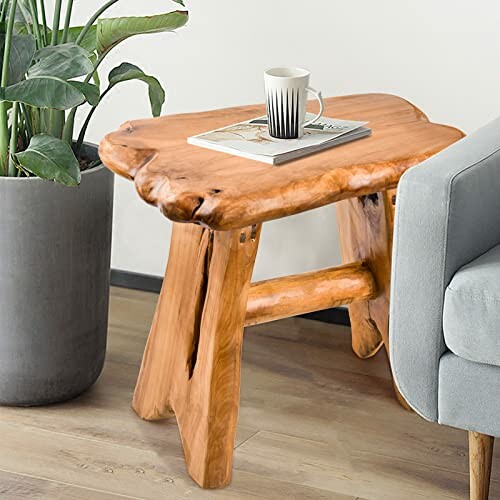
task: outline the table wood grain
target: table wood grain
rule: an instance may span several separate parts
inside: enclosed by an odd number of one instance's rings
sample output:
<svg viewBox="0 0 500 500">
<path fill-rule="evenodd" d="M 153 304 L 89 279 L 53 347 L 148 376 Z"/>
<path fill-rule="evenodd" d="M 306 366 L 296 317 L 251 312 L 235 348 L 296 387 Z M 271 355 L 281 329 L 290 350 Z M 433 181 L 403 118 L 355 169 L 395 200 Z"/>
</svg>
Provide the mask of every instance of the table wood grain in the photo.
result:
<svg viewBox="0 0 500 500">
<path fill-rule="evenodd" d="M 101 144 L 100 155 L 106 166 L 122 176 L 133 179 L 140 195 L 146 202 L 158 206 L 165 216 L 176 222 L 195 222 L 216 230 L 235 229 L 317 208 L 341 200 L 385 190 L 396 186 L 402 174 L 410 167 L 428 158 L 464 135 L 455 128 L 431 123 L 422 111 L 402 98 L 383 94 L 365 94 L 325 99 L 325 116 L 346 119 L 368 121 L 374 133 L 371 137 L 337 147 L 279 166 L 274 166 L 187 144 L 186 139 L 190 136 L 232 124 L 265 114 L 264 107 L 259 105 L 231 108 L 207 112 L 167 116 L 155 119 L 132 121 L 124 124 L 121 129 L 108 135 Z"/>
</svg>

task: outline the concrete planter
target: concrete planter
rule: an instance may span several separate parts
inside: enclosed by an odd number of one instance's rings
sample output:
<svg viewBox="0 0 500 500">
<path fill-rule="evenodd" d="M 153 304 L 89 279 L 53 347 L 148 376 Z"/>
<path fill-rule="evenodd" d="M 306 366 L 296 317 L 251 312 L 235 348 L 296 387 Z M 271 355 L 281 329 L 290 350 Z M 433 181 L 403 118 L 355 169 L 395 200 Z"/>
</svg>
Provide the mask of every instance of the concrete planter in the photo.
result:
<svg viewBox="0 0 500 500">
<path fill-rule="evenodd" d="M 0 178 L 0 404 L 23 406 L 39 405 L 63 401 L 75 397 L 90 387 L 100 375 L 104 363 L 107 333 L 111 235 L 113 200 L 113 176 L 104 166 L 83 172 L 81 185 L 77 188 L 70 188 L 35 178 Z M 87 145 L 84 153 L 86 157 L 97 158 L 97 147 Z"/>
</svg>

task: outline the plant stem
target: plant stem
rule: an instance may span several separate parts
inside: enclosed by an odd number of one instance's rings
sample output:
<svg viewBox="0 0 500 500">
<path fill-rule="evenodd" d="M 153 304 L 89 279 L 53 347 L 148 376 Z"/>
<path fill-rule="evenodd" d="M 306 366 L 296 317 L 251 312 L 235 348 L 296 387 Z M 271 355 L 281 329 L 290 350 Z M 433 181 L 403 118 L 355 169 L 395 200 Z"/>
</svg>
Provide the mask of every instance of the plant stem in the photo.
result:
<svg viewBox="0 0 500 500">
<path fill-rule="evenodd" d="M 62 111 L 51 109 L 49 112 L 49 133 L 57 138 L 61 138 L 63 132 L 65 117 L 64 111 Z M 58 44 L 61 11 L 62 9 L 62 0 L 56 0 L 53 23 L 51 44 L 54 46 Z M 71 17 L 71 9 L 69 5 L 67 15 L 69 14 L 68 24 Z"/>
<path fill-rule="evenodd" d="M 104 60 L 107 55 L 109 54 L 113 47 L 109 48 L 98 57 L 94 65 L 94 68 L 92 72 L 88 74 L 84 81 L 88 84 L 93 77 L 97 70 Z"/>
<path fill-rule="evenodd" d="M 5 22 L 7 14 L 9 2 L 9 0 L 3 0 L 2 5 L 0 16 L 0 22 Z"/>
<path fill-rule="evenodd" d="M 38 49 L 42 48 L 44 44 L 42 36 L 40 31 L 40 27 L 38 21 L 38 14 L 37 12 L 35 0 L 30 0 L 29 4 L 30 12 L 33 22 L 33 27 L 37 44 Z"/>
<path fill-rule="evenodd" d="M 39 0 L 40 7 L 39 9 L 41 13 L 43 29 L 44 31 L 44 45 L 47 45 L 49 36 L 46 16 L 46 12 L 44 2 L 44 0 Z"/>
<path fill-rule="evenodd" d="M 57 45 L 58 41 L 59 29 L 60 23 L 60 19 L 62 4 L 62 0 L 56 0 L 56 4 L 55 5 L 53 22 L 52 35 L 52 45 Z"/>
<path fill-rule="evenodd" d="M 5 87 L 8 85 L 11 45 L 17 4 L 17 0 L 11 0 L 8 23 L 5 38 L 4 55 L 3 59 L 1 79 L 0 83 L 1 87 Z M 5 176 L 7 174 L 9 137 L 7 109 L 7 102 L 3 101 L 0 104 L 0 166 Z"/>
<path fill-rule="evenodd" d="M 92 26 L 102 13 L 112 6 L 120 0 L 109 0 L 106 4 L 101 7 L 89 20 L 80 33 L 76 41 L 76 44 L 80 45 L 83 40 L 85 36 Z"/>
<path fill-rule="evenodd" d="M 33 128 L 32 119 L 30 114 L 25 104 L 21 103 L 20 105 L 21 109 L 24 119 L 28 140 L 32 138 L 34 134 L 33 132 Z"/>
<path fill-rule="evenodd" d="M 73 107 L 68 115 L 66 122 L 64 126 L 63 134 L 63 138 L 68 144 L 72 145 L 72 141 L 74 133 L 74 126 L 75 116 L 77 111 L 77 107 Z M 94 65 L 94 70 L 90 73 L 89 73 L 85 79 L 85 83 L 89 83 L 93 76 L 104 59 L 108 55 L 112 48 L 110 48 L 100 55 Z M 80 131 L 79 137 L 86 132 L 86 127 L 84 126 L 85 130 Z M 107 89 L 100 98 L 101 98 L 111 89 Z M 83 143 L 83 137 L 82 140 Z"/>
<path fill-rule="evenodd" d="M 78 138 L 75 149 L 75 154 L 78 159 L 80 152 L 81 148 L 84 141 L 87 129 L 92 118 L 97 108 L 97 106 L 93 106 L 87 116 L 85 121 L 80 131 L 79 137 Z"/>
<path fill-rule="evenodd" d="M 37 0 L 27 0 L 28 2 L 33 4 L 34 15 L 33 18 L 33 23 L 36 22 L 38 22 L 38 27 L 40 28 L 38 11 L 38 7 L 36 1 Z"/>
<path fill-rule="evenodd" d="M 6 87 L 8 83 L 10 58 L 11 46 L 14 25 L 15 19 L 15 13 L 17 5 L 17 0 L 12 0 L 10 10 L 6 34 L 3 63 L 2 67 L 1 82 L 1 87 Z"/>
<path fill-rule="evenodd" d="M 53 109 L 49 109 L 49 128 L 48 133 L 52 135 L 57 138 L 62 138 L 64 126 L 65 119 L 65 115 L 64 111 Z"/>
<path fill-rule="evenodd" d="M 106 4 L 99 9 L 89 20 L 80 33 L 76 41 L 76 44 L 80 44 L 92 26 L 102 13 L 120 0 L 109 0 Z M 63 132 L 63 138 L 71 147 L 74 133 L 74 124 L 77 107 L 75 107 L 70 112 L 67 117 Z M 111 47 L 99 55 L 92 72 L 88 74 L 84 81 L 88 84 L 104 59 L 110 53 Z M 83 142 L 88 124 L 88 122 L 86 122 L 79 135 L 80 148 Z M 87 118 L 89 122 L 95 109 L 90 111 L 90 119 L 88 116 Z"/>
<path fill-rule="evenodd" d="M 14 161 L 13 156 L 16 152 L 17 148 L 18 132 L 18 121 L 19 103 L 14 101 L 11 114 L 11 128 L 10 145 L 10 149 L 8 165 L 8 176 L 12 177 L 16 177 L 16 167 Z"/>
<path fill-rule="evenodd" d="M 64 28 L 62 39 L 61 43 L 66 43 L 68 38 L 71 20 L 73 5 L 73 0 L 68 0 L 66 14 Z"/>
<path fill-rule="evenodd" d="M 75 117 L 77 110 L 77 106 L 71 110 L 66 118 L 66 122 L 63 130 L 62 139 L 66 142 L 72 147 L 73 136 L 74 132 L 74 127 Z"/>
<path fill-rule="evenodd" d="M 99 103 L 95 106 L 92 107 L 85 120 L 80 131 L 76 146 L 75 151 L 76 156 L 78 157 L 83 143 L 85 138 L 86 132 L 90 122 L 99 104 L 112 88 L 113 87 L 108 87 L 103 93 L 100 98 Z"/>
</svg>

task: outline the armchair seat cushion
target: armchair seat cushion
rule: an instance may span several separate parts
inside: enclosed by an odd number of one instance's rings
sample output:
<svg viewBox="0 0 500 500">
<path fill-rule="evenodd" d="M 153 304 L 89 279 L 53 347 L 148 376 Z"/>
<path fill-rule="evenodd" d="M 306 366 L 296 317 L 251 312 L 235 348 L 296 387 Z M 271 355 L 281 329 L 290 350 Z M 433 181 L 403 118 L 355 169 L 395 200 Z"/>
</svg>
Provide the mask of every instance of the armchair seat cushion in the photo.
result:
<svg viewBox="0 0 500 500">
<path fill-rule="evenodd" d="M 449 350 L 458 356 L 474 362 L 500 366 L 500 244 L 463 267 L 454 275 L 445 292 L 443 316 L 443 327 L 445 342 Z"/>
</svg>

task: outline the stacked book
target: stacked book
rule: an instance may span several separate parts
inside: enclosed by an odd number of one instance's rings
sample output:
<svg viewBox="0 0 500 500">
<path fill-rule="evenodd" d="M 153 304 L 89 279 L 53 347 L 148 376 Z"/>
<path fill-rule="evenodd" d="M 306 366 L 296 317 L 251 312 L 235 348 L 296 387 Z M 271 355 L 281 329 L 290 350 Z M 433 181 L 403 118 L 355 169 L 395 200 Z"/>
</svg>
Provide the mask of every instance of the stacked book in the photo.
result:
<svg viewBox="0 0 500 500">
<path fill-rule="evenodd" d="M 267 124 L 266 116 L 243 122 L 188 138 L 188 143 L 194 145 L 275 165 L 282 164 L 301 157 L 371 135 L 371 129 L 366 127 L 367 122 L 363 122 L 324 118 L 312 125 L 305 127 L 303 137 L 296 139 L 277 139 L 270 136 Z M 313 117 L 308 115 L 307 120 Z"/>
</svg>

